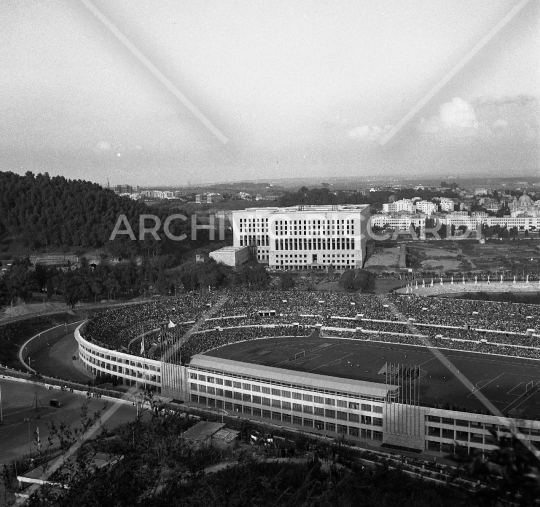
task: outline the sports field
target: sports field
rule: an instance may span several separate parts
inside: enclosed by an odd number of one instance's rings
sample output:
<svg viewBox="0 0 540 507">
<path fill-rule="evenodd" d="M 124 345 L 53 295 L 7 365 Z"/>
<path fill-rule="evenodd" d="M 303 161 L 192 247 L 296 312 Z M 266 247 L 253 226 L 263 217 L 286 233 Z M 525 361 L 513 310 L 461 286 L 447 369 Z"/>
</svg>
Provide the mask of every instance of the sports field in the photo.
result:
<svg viewBox="0 0 540 507">
<path fill-rule="evenodd" d="M 513 410 L 522 418 L 540 418 L 540 394 L 536 388 L 526 394 L 526 385 L 540 383 L 540 361 L 449 350 L 442 350 L 446 358 L 475 386 L 474 392 L 469 389 L 440 362 L 430 350 L 424 347 L 337 338 L 324 338 L 314 335 L 308 337 L 286 338 L 272 338 L 235 343 L 207 352 L 208 355 L 252 363 L 345 378 L 384 383 L 385 377 L 379 372 L 386 362 L 421 366 L 420 393 L 420 402 L 431 404 L 456 406 L 463 409 L 488 410 L 474 393 L 480 392 L 504 414 Z M 305 356 L 294 359 L 295 355 L 305 350 Z"/>
</svg>

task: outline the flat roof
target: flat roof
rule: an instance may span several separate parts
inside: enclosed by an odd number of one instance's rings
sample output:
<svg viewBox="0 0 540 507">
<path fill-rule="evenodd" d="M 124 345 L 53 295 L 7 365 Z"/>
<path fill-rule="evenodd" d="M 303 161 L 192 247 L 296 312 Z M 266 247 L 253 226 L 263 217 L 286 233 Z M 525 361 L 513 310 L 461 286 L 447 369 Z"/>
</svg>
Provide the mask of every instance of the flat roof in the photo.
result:
<svg viewBox="0 0 540 507">
<path fill-rule="evenodd" d="M 280 382 L 325 390 L 340 391 L 352 394 L 385 398 L 388 392 L 396 391 L 397 387 L 384 384 L 358 380 L 342 378 L 275 367 L 258 364 L 253 364 L 200 354 L 193 356 L 189 366 L 204 368 L 264 379 L 269 379 Z"/>
<path fill-rule="evenodd" d="M 317 212 L 331 213 L 333 212 L 362 211 L 371 206 L 368 204 L 352 204 L 348 205 L 303 205 L 287 207 L 276 207 L 254 208 L 247 208 L 244 210 L 234 210 L 232 214 L 241 213 L 269 213 L 273 214 L 282 213 L 294 213 Z"/>
<path fill-rule="evenodd" d="M 226 246 L 219 249 L 215 250 L 209 253 L 224 252 L 222 253 L 231 252 L 235 252 L 250 248 L 247 246 Z"/>
<path fill-rule="evenodd" d="M 190 428 L 183 434 L 184 438 L 194 441 L 200 441 L 210 437 L 223 428 L 225 425 L 224 423 L 204 421 L 201 421 L 196 424 Z"/>
</svg>

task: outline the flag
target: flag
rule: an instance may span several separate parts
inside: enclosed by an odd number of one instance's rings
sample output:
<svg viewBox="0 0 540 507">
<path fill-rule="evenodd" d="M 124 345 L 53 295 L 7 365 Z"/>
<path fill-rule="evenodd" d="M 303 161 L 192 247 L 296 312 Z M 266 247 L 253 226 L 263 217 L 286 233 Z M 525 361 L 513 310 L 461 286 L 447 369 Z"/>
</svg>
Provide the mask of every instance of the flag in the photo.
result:
<svg viewBox="0 0 540 507">
<path fill-rule="evenodd" d="M 173 323 L 172 320 L 170 320 L 168 326 L 169 329 L 172 328 L 176 327 L 176 324 Z"/>
<path fill-rule="evenodd" d="M 34 432 L 35 439 L 38 451 L 42 450 L 41 449 L 41 444 L 39 428 L 38 426 Z"/>
<path fill-rule="evenodd" d="M 144 341 L 144 335 L 141 339 L 141 349 L 140 353 L 143 354 L 144 354 L 145 350 Z"/>
</svg>

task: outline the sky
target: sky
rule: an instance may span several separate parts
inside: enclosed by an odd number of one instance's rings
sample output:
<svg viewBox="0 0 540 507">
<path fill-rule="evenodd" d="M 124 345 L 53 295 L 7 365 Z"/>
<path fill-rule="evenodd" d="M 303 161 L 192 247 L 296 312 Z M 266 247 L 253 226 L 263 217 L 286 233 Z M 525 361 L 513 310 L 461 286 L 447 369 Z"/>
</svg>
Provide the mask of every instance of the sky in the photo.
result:
<svg viewBox="0 0 540 507">
<path fill-rule="evenodd" d="M 273 1 L 247 0 L 225 2 L 156 0 L 1 0 L 0 5 L 0 170 L 43 172 L 102 183 L 174 186 L 198 183 L 295 177 L 370 176 L 478 176 L 537 175 L 539 170 L 540 2 L 531 0 L 464 65 L 458 63 L 518 2 L 509 0 L 392 0 Z M 195 107 L 191 110 L 162 83 L 155 68 Z M 416 112 L 386 143 L 385 137 L 411 110 Z M 417 107 L 434 86 L 444 83 L 429 101 Z M 144 54 L 152 69 L 142 64 L 133 53 Z M 457 69 L 452 80 L 443 78 L 452 69 Z M 127 48 L 114 34 L 129 40 Z M 104 18 L 99 18 L 88 9 L 89 5 Z M 112 22 L 112 31 L 101 20 Z"/>
</svg>

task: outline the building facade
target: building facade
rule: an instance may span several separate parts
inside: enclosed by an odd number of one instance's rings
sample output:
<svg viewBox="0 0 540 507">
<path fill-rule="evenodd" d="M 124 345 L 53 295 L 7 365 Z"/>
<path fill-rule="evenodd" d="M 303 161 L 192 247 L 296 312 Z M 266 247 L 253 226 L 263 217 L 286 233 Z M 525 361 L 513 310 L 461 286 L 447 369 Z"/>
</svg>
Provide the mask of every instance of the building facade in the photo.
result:
<svg viewBox="0 0 540 507">
<path fill-rule="evenodd" d="M 398 386 L 349 379 L 247 363 L 203 355 L 195 355 L 187 366 L 160 362 L 101 347 L 81 337 L 80 326 L 74 331 L 79 347 L 79 357 L 84 367 L 93 374 L 109 374 L 125 385 L 154 389 L 161 395 L 183 400 L 189 405 L 222 413 L 269 423 L 310 433 L 379 447 L 384 444 L 416 449 L 434 455 L 451 452 L 457 444 L 469 450 L 491 451 L 496 445 L 490 431 L 495 430 L 498 435 L 508 435 L 513 424 L 523 437 L 540 450 L 540 422 L 407 404 L 400 401 Z"/>
<path fill-rule="evenodd" d="M 369 219 L 369 205 L 336 205 L 334 206 L 301 206 L 286 208 L 252 208 L 240 211 L 234 211 L 232 219 L 234 242 L 235 247 L 250 246 L 253 251 L 253 255 L 259 262 L 268 264 L 271 269 L 288 270 L 324 269 L 330 266 L 340 269 L 363 267 L 366 255 L 367 230 Z"/>
</svg>

